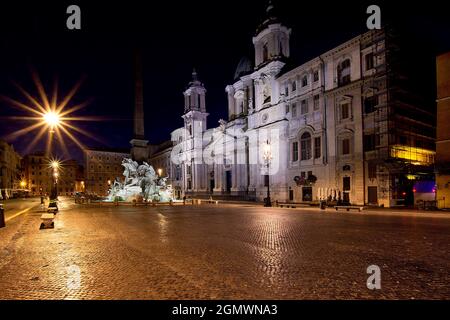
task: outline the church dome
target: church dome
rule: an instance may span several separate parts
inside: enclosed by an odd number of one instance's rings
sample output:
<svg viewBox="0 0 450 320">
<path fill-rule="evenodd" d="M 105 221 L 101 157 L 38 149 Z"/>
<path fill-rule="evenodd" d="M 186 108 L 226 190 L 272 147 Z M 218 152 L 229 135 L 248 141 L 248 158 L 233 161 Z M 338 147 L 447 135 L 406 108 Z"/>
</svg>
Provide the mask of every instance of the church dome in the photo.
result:
<svg viewBox="0 0 450 320">
<path fill-rule="evenodd" d="M 250 73 L 253 72 L 253 65 L 252 61 L 248 58 L 247 57 L 243 57 L 239 62 L 235 72 L 234 79 L 236 80 L 240 78 L 240 77 Z"/>
</svg>

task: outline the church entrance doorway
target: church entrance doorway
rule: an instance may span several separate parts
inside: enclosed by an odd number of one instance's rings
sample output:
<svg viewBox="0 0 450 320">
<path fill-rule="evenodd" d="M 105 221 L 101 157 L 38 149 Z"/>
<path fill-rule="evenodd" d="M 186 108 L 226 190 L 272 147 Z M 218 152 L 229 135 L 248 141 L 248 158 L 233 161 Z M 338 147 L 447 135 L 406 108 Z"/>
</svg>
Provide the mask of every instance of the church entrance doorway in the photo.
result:
<svg viewBox="0 0 450 320">
<path fill-rule="evenodd" d="M 306 202 L 312 201 L 312 187 L 302 187 L 302 201 L 308 201 Z"/>
<path fill-rule="evenodd" d="M 344 203 L 350 203 L 350 191 L 351 187 L 350 181 L 350 177 L 343 177 L 343 199 L 342 199 Z"/>
<path fill-rule="evenodd" d="M 229 171 L 225 171 L 226 175 L 226 193 L 231 193 L 232 181 L 232 174 L 231 170 L 227 170 Z"/>
<path fill-rule="evenodd" d="M 215 186 L 215 181 L 214 179 L 210 179 L 210 187 L 209 189 L 210 193 L 213 193 Z"/>
</svg>

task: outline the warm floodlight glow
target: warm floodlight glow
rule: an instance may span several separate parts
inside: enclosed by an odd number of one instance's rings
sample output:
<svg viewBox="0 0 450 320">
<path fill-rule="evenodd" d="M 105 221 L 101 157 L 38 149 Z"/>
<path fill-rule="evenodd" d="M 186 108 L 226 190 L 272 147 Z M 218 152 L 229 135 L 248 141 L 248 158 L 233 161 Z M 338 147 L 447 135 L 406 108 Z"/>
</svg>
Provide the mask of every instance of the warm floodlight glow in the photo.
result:
<svg viewBox="0 0 450 320">
<path fill-rule="evenodd" d="M 60 121 L 60 116 L 56 112 L 50 111 L 43 115 L 43 118 L 46 123 L 50 128 L 54 128 L 54 127 L 59 125 Z"/>
<path fill-rule="evenodd" d="M 67 95 L 58 100 L 58 84 L 56 80 L 54 83 L 52 96 L 48 97 L 43 85 L 37 73 L 32 71 L 33 78 L 40 100 L 37 99 L 18 84 L 14 84 L 26 99 L 26 102 L 19 101 L 5 96 L 0 96 L 0 98 L 12 106 L 26 112 L 26 114 L 12 117 L 8 117 L 14 120 L 29 121 L 35 122 L 10 134 L 6 139 L 15 139 L 21 136 L 35 131 L 34 136 L 24 152 L 29 153 L 34 146 L 44 139 L 46 140 L 46 155 L 52 154 L 52 145 L 54 141 L 58 142 L 66 157 L 70 157 L 65 138 L 69 139 L 79 147 L 84 148 L 82 144 L 74 134 L 75 131 L 92 139 L 102 142 L 101 140 L 75 125 L 74 121 L 99 121 L 107 119 L 96 117 L 89 117 L 75 116 L 74 113 L 89 104 L 90 100 L 77 104 L 72 104 L 72 100 L 80 86 L 82 81 L 78 81 L 68 93 Z"/>
<path fill-rule="evenodd" d="M 161 176 L 162 174 L 162 169 L 160 168 L 156 171 L 158 171 L 158 175 Z"/>
<path fill-rule="evenodd" d="M 21 188 L 25 188 L 26 186 L 26 182 L 25 181 L 21 181 L 20 184 Z"/>
<path fill-rule="evenodd" d="M 430 165 L 434 164 L 435 151 L 416 147 L 412 147 L 403 145 L 392 145 L 390 152 L 391 157 L 410 161 L 414 165 Z"/>
<path fill-rule="evenodd" d="M 59 161 L 55 160 L 51 162 L 51 166 L 53 169 L 57 169 L 61 166 L 60 165 Z"/>
</svg>

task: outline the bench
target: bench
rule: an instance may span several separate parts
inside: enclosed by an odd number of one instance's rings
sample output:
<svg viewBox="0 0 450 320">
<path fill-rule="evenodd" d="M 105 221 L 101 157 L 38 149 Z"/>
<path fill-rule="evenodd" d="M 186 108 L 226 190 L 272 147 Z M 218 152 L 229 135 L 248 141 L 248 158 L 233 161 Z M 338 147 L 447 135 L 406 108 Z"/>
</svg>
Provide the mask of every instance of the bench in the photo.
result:
<svg viewBox="0 0 450 320">
<path fill-rule="evenodd" d="M 309 205 L 303 203 L 287 202 L 277 202 L 276 204 L 277 206 L 282 208 L 284 207 L 288 208 L 305 207 L 309 207 Z"/>
<path fill-rule="evenodd" d="M 349 205 L 351 206 L 335 206 L 335 210 L 338 211 L 339 209 L 343 209 L 343 210 L 345 209 L 347 211 L 354 210 L 358 210 L 360 212 L 365 208 L 362 206 L 353 206 Z"/>
</svg>

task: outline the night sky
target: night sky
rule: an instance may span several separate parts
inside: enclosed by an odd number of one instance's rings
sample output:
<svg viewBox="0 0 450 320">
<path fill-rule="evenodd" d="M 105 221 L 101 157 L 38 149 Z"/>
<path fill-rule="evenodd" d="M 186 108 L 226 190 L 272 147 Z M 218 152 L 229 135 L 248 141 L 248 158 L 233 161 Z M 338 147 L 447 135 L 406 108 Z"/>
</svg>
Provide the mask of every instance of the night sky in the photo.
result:
<svg viewBox="0 0 450 320">
<path fill-rule="evenodd" d="M 264 16 L 266 1 L 166 1 L 155 3 L 147 1 L 106 2 L 75 1 L 54 3 L 14 1 L 12 5 L 1 3 L 0 16 L 0 94 L 25 102 L 25 99 L 11 82 L 16 81 L 37 97 L 37 93 L 31 79 L 31 69 L 36 69 L 49 94 L 55 77 L 57 77 L 61 96 L 68 92 L 73 84 L 85 76 L 85 80 L 70 105 L 92 98 L 92 103 L 74 115 L 103 117 L 103 121 L 84 122 L 76 124 L 99 138 L 103 143 L 77 135 L 85 145 L 93 147 L 100 146 L 128 148 L 132 133 L 132 122 L 134 99 L 133 64 L 133 48 L 140 48 L 143 52 L 145 127 L 147 139 L 154 145 L 170 138 L 170 132 L 182 125 L 183 99 L 182 92 L 190 80 L 194 66 L 207 90 L 208 125 L 213 128 L 221 118 L 227 119 L 227 102 L 225 86 L 232 83 L 235 69 L 242 56 L 253 58 L 252 36 Z M 275 2 L 285 23 L 292 28 L 291 45 L 291 57 L 298 65 L 367 30 L 365 25 L 367 4 L 381 5 L 383 22 L 392 21 L 400 25 L 411 39 L 410 43 L 422 53 L 424 58 L 413 65 L 424 85 L 422 89 L 431 109 L 434 105 L 434 55 L 450 50 L 450 21 L 443 1 L 427 1 L 425 5 L 418 6 L 409 1 L 396 1 L 396 8 L 379 1 L 360 2 L 336 1 L 298 1 L 280 0 Z M 4 138 L 13 131 L 27 126 L 29 122 L 7 120 L 8 116 L 26 114 L 1 101 L 0 137 Z M 66 29 L 66 7 L 74 3 L 81 7 L 82 27 L 80 31 Z M 10 141 L 20 153 L 32 139 L 32 133 Z M 81 159 L 81 151 L 67 140 L 73 158 Z M 42 143 L 33 150 L 44 150 Z"/>
</svg>

